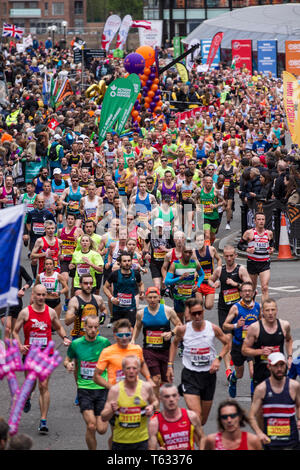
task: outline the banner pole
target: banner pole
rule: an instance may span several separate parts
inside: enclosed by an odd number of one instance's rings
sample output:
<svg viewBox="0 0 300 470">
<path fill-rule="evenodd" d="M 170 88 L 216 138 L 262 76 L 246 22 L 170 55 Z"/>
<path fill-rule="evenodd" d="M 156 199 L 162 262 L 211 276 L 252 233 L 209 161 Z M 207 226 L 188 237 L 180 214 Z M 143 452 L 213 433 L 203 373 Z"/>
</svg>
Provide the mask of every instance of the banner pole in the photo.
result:
<svg viewBox="0 0 300 470">
<path fill-rule="evenodd" d="M 193 46 L 188 50 L 171 62 L 166 66 L 158 70 L 159 75 L 160 75 L 167 70 L 177 63 L 179 62 L 185 57 L 190 54 L 195 50 L 200 47 L 200 44 L 196 44 Z"/>
</svg>

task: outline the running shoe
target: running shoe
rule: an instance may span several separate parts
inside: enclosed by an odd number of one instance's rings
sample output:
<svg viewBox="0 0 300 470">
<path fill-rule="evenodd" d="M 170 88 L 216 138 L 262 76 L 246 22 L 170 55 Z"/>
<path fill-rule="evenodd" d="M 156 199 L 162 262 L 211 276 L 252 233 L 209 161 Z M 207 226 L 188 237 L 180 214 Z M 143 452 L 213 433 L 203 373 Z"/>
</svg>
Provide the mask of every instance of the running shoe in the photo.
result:
<svg viewBox="0 0 300 470">
<path fill-rule="evenodd" d="M 225 370 L 227 371 L 224 373 L 226 373 L 226 377 L 229 383 L 232 372 L 230 368 Z"/>
<path fill-rule="evenodd" d="M 32 400 L 28 399 L 26 401 L 23 409 L 24 413 L 28 413 L 30 411 L 31 407 L 31 401 Z"/>
<path fill-rule="evenodd" d="M 111 328 L 112 326 L 112 322 L 110 322 L 107 324 L 107 328 Z"/>
<path fill-rule="evenodd" d="M 49 431 L 48 427 L 47 426 L 47 421 L 45 420 L 40 420 L 40 424 L 38 430 L 40 434 L 47 435 Z"/>
<path fill-rule="evenodd" d="M 225 228 L 226 230 L 230 230 L 231 228 L 229 223 L 227 223 Z"/>
<path fill-rule="evenodd" d="M 236 396 L 237 385 L 237 380 L 236 376 L 235 371 L 233 371 L 230 377 L 228 391 L 231 398 L 235 398 Z"/>
</svg>

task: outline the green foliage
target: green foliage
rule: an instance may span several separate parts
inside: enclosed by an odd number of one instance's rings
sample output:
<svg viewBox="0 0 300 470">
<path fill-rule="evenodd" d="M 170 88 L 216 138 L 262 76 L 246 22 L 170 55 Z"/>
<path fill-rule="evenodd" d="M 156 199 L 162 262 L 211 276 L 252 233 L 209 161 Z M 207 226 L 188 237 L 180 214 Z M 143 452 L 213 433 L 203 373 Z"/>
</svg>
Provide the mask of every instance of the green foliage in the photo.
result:
<svg viewBox="0 0 300 470">
<path fill-rule="evenodd" d="M 110 13 L 118 14 L 122 18 L 127 14 L 131 14 L 134 19 L 143 19 L 143 0 L 130 0 L 130 2 L 124 2 L 124 0 L 87 0 L 87 22 L 105 22 Z"/>
</svg>

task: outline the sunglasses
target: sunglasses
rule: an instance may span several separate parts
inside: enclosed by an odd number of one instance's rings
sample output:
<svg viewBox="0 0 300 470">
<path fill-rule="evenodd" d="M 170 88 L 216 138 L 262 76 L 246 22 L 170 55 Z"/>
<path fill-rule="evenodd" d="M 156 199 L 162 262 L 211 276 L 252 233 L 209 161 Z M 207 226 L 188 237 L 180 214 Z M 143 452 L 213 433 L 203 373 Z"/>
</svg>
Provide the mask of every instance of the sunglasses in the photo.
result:
<svg viewBox="0 0 300 470">
<path fill-rule="evenodd" d="M 127 338 L 131 337 L 132 333 L 131 335 L 131 332 L 125 332 L 127 333 L 123 332 L 125 333 L 117 333 L 115 334 L 117 338 Z"/>
<path fill-rule="evenodd" d="M 196 310 L 198 311 L 191 312 L 189 313 L 193 316 L 200 315 L 203 313 L 203 310 Z"/>
<path fill-rule="evenodd" d="M 237 417 L 240 414 L 237 412 L 235 413 L 220 415 L 220 418 L 223 420 L 227 420 L 229 418 L 233 419 Z"/>
</svg>

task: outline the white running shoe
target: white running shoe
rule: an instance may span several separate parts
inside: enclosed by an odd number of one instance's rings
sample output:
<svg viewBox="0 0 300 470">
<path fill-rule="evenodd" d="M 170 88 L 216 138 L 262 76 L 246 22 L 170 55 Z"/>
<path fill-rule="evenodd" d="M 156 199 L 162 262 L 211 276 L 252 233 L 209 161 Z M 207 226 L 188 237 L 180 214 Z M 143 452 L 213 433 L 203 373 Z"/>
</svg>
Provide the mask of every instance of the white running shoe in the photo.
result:
<svg viewBox="0 0 300 470">
<path fill-rule="evenodd" d="M 226 226 L 225 230 L 226 228 L 226 230 L 230 230 L 231 228 L 229 223 L 227 223 Z"/>
</svg>

